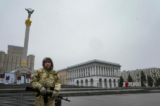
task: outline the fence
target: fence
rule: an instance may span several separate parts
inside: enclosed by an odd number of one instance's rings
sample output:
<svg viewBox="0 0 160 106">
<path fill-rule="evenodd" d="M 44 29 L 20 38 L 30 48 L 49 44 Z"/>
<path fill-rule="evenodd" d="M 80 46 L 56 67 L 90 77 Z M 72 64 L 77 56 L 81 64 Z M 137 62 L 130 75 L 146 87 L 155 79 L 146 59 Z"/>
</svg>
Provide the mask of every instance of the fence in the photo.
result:
<svg viewBox="0 0 160 106">
<path fill-rule="evenodd" d="M 12 94 L 0 94 L 0 106 L 34 106 L 34 97 L 32 93 L 25 93 L 27 94 L 23 93 L 21 93 L 17 94 L 19 93 L 16 93 Z"/>
</svg>

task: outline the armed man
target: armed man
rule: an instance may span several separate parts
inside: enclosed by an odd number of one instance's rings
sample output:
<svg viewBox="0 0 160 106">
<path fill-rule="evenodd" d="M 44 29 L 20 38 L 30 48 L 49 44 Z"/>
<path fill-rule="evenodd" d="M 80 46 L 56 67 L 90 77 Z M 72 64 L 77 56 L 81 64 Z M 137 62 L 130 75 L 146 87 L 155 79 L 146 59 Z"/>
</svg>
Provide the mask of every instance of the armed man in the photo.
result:
<svg viewBox="0 0 160 106">
<path fill-rule="evenodd" d="M 55 100 L 58 95 L 59 90 L 60 92 L 61 86 L 61 82 L 57 71 L 53 70 L 54 66 L 52 59 L 48 57 L 47 57 L 43 59 L 42 64 L 43 68 L 40 69 L 36 71 L 36 72 L 32 78 L 31 79 L 31 83 L 32 87 L 39 90 L 40 91 L 40 95 L 36 96 L 35 99 L 35 106 L 55 106 Z M 52 94 L 46 96 L 46 92 L 47 93 L 49 92 Z"/>
</svg>

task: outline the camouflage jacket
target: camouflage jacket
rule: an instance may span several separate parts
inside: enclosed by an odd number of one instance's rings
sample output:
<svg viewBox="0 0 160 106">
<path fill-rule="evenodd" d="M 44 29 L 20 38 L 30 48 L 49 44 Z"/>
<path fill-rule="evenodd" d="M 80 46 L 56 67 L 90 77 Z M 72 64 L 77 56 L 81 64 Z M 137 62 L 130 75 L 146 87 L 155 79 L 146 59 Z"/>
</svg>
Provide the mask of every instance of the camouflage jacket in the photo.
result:
<svg viewBox="0 0 160 106">
<path fill-rule="evenodd" d="M 60 91 L 61 87 L 61 82 L 57 71 L 53 70 L 47 71 L 46 69 L 42 68 L 38 70 L 37 70 L 33 77 L 31 79 L 31 84 L 33 88 L 35 88 L 39 89 L 43 86 L 44 87 L 54 87 L 54 90 Z"/>
</svg>

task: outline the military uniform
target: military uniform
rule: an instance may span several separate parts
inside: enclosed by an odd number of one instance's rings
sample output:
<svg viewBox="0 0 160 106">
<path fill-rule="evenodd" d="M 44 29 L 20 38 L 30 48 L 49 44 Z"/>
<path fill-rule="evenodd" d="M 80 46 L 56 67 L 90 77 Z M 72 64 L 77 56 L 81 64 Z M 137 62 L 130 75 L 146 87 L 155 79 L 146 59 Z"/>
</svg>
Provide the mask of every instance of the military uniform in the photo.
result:
<svg viewBox="0 0 160 106">
<path fill-rule="evenodd" d="M 51 69 L 49 70 L 44 67 L 44 63 L 42 61 L 43 68 L 40 69 L 36 71 L 36 72 L 32 78 L 31 79 L 31 83 L 32 87 L 37 89 L 41 89 L 41 87 L 45 87 L 48 93 L 48 91 L 52 91 L 51 92 L 54 90 L 58 92 L 60 91 L 61 87 L 61 82 L 59 77 L 58 72 L 52 69 L 53 67 L 53 62 L 51 58 L 47 57 L 43 59 L 43 61 L 47 59 L 50 59 L 51 61 Z M 44 97 L 43 95 L 39 95 L 39 96 L 35 98 L 35 106 L 44 106 L 45 102 L 44 104 Z M 48 96 L 48 103 L 47 101 L 46 106 L 55 106 L 55 99 L 57 98 L 50 96 Z"/>
</svg>

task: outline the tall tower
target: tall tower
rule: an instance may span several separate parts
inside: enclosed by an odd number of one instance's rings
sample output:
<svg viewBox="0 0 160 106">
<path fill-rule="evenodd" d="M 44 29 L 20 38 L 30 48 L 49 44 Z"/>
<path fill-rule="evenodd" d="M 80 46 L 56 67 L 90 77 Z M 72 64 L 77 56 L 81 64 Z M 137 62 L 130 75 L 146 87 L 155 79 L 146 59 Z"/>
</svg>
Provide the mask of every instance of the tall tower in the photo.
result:
<svg viewBox="0 0 160 106">
<path fill-rule="evenodd" d="M 28 19 L 25 21 L 26 27 L 25 35 L 24 44 L 23 54 L 22 55 L 21 66 L 26 66 L 27 64 L 27 56 L 28 46 L 29 34 L 30 28 L 32 21 L 30 21 L 31 15 L 31 14 L 35 11 L 30 8 L 25 10 L 28 11 Z"/>
<path fill-rule="evenodd" d="M 26 26 L 25 37 L 24 41 L 24 45 L 23 52 L 21 60 L 21 65 L 17 67 L 17 71 L 15 73 L 16 77 L 17 76 L 16 80 L 17 84 L 20 84 L 22 80 L 23 81 L 25 82 L 23 83 L 30 83 L 31 72 L 30 71 L 30 67 L 27 66 L 27 54 L 28 48 L 29 34 L 30 28 L 32 21 L 30 21 L 31 15 L 31 14 L 35 11 L 30 8 L 26 9 L 25 9 L 28 13 L 28 17 L 25 22 Z"/>
</svg>

